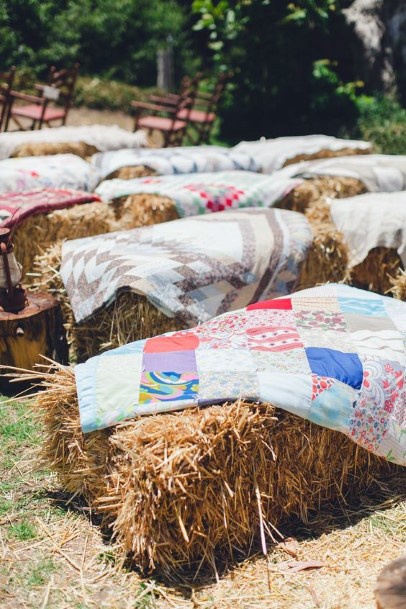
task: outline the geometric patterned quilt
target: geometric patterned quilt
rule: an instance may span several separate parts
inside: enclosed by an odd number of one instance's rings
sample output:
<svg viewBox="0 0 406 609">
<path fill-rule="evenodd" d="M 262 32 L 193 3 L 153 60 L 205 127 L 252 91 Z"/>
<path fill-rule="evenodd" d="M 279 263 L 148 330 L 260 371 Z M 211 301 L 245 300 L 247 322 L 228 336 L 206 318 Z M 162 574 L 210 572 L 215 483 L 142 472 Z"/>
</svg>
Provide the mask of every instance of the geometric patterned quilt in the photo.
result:
<svg viewBox="0 0 406 609">
<path fill-rule="evenodd" d="M 13 158 L 0 161 L 0 193 L 17 192 L 42 188 L 66 188 L 93 192 L 99 180 L 98 172 L 91 165 L 81 158 L 72 154 L 60 154 L 44 156 Z"/>
<path fill-rule="evenodd" d="M 221 172 L 178 175 L 171 175 L 148 177 L 129 180 L 114 179 L 104 181 L 97 187 L 96 192 L 104 201 L 134 194 L 155 194 L 168 197 L 174 200 L 179 217 L 190 216 L 232 208 L 249 207 L 271 207 L 304 180 L 294 179 L 288 177 L 278 178 L 246 171 L 219 171 Z"/>
<path fill-rule="evenodd" d="M 65 189 L 45 188 L 44 189 L 0 194 L 0 226 L 11 228 L 29 217 L 28 216 L 46 213 L 51 213 L 52 211 L 66 208 L 77 205 L 101 200 L 98 196 L 89 192 Z"/>
<path fill-rule="evenodd" d="M 130 290 L 146 298 L 168 317 L 176 316 L 187 327 L 207 320 L 224 312 L 239 308 L 252 302 L 289 293 L 294 288 L 298 275 L 300 263 L 305 259 L 312 240 L 312 232 L 306 217 L 295 212 L 273 209 L 250 208 L 200 216 L 119 232 L 64 242 L 60 274 L 67 291 L 76 321 L 82 321 L 113 301 L 121 290 Z"/>
<path fill-rule="evenodd" d="M 92 165 L 98 170 L 103 178 L 124 167 L 131 166 L 146 166 L 153 170 L 159 175 L 169 175 L 237 170 L 258 171 L 258 166 L 250 155 L 238 152 L 226 147 L 208 146 L 187 146 L 152 149 L 124 149 L 94 154 L 91 160 Z"/>
<path fill-rule="evenodd" d="M 93 358 L 75 368 L 82 429 L 86 432 L 104 428 L 133 417 L 219 403 L 243 398 L 249 401 L 264 401 L 322 426 L 342 432 L 362 447 L 393 462 L 406 465 L 406 380 L 405 375 L 406 303 L 339 284 L 332 284 L 295 293 L 288 297 L 262 302 L 228 313 L 188 330 L 171 333 L 135 342 Z"/>
</svg>

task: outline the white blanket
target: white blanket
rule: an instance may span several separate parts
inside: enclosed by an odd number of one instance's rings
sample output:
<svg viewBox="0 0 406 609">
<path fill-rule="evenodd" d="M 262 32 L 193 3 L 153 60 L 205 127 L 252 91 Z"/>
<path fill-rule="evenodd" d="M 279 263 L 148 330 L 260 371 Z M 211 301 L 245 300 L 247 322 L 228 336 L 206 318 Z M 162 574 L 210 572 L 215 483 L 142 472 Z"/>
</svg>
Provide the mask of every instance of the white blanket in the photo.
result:
<svg viewBox="0 0 406 609">
<path fill-rule="evenodd" d="M 262 173 L 272 173 L 281 168 L 288 159 L 291 159 L 300 154 L 315 154 L 323 150 L 338 151 L 347 148 L 364 150 L 366 151 L 372 148 L 370 142 L 353 140 L 339 139 L 331 136 L 319 135 L 310 135 L 308 136 L 282 137 L 273 139 L 250 142 L 242 142 L 233 148 L 234 151 L 242 152 L 251 155 Z"/>
<path fill-rule="evenodd" d="M 139 148 L 147 145 L 147 139 L 144 131 L 139 131 L 132 133 L 117 126 L 90 125 L 92 126 L 82 126 L 50 128 L 33 131 L 21 131 L 0 133 L 0 160 L 8 158 L 21 146 L 27 144 L 41 143 L 74 142 L 82 142 L 95 147 L 100 151 L 115 150 L 122 148 Z"/>
<path fill-rule="evenodd" d="M 373 248 L 381 246 L 396 249 L 405 266 L 406 264 L 406 191 L 396 193 L 369 193 L 351 198 L 329 201 L 332 219 L 338 230 L 342 232 L 350 251 L 350 266 L 354 266 L 362 262 Z"/>
<path fill-rule="evenodd" d="M 73 154 L 56 155 L 14 158 L 0 161 L 0 193 L 13 192 L 19 192 L 41 188 L 65 188 L 93 192 L 99 180 L 99 174 L 88 162 Z"/>
<path fill-rule="evenodd" d="M 354 178 L 363 182 L 368 190 L 372 192 L 392 192 L 406 190 L 406 155 L 355 155 L 309 161 L 304 161 L 290 165 L 278 171 L 275 175 L 283 177 L 295 177 L 312 178 L 322 176 L 334 176 Z"/>
</svg>

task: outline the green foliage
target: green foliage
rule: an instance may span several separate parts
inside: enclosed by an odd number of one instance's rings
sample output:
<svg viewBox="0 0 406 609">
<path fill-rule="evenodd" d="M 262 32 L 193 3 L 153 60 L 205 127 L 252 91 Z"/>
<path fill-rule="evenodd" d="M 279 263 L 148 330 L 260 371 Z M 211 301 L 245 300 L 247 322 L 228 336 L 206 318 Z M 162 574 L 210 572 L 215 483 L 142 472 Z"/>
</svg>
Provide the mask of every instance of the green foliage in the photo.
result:
<svg viewBox="0 0 406 609">
<path fill-rule="evenodd" d="M 79 77 L 78 80 L 75 95 L 75 106 L 83 106 L 96 109 L 121 110 L 127 113 L 130 109 L 132 100 L 136 100 L 145 101 L 148 93 L 144 90 L 142 91 L 137 87 L 113 80 L 108 80 L 95 77 Z"/>
<path fill-rule="evenodd" d="M 6 0 L 0 4 L 0 63 L 4 66 L 14 65 L 32 67 L 38 75 L 44 75 L 50 64 L 69 64 L 79 59 L 83 73 L 95 74 L 144 86 L 156 84 L 156 51 L 167 44 L 169 37 L 177 49 L 181 72 L 188 55 L 188 50 L 184 33 L 185 12 L 175 0 L 77 0 Z"/>
<path fill-rule="evenodd" d="M 383 96 L 372 97 L 362 96 L 357 102 L 360 114 L 356 129 L 353 135 L 366 139 L 372 142 L 378 152 L 389 154 L 406 154 L 406 109 L 402 108 L 397 100 L 392 97 L 381 97 Z"/>
<path fill-rule="evenodd" d="M 332 40 L 341 22 L 341 0 L 298 0 L 291 2 L 279 0 L 195 0 L 192 5 L 197 17 L 195 29 L 206 32 L 208 46 L 212 51 L 211 61 L 215 66 L 232 68 L 234 74 L 232 94 L 225 105 L 222 135 L 230 141 L 242 138 L 256 138 L 262 135 L 271 136 L 316 132 L 334 133 L 343 124 L 352 124 L 357 114 L 356 98 L 358 90 L 362 83 L 345 83 L 341 75 L 341 69 Z"/>
<path fill-rule="evenodd" d="M 8 534 L 16 539 L 20 541 L 25 541 L 36 538 L 36 530 L 33 524 L 24 518 L 23 520 L 15 524 L 10 525 L 8 529 Z"/>
</svg>

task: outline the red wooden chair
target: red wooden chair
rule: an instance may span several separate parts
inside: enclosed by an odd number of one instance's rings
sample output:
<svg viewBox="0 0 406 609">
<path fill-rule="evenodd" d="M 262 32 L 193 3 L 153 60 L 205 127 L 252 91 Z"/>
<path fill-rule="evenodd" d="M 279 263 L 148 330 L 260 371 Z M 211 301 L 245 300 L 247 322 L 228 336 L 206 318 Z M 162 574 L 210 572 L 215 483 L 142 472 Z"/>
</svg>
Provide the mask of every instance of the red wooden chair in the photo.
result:
<svg viewBox="0 0 406 609">
<path fill-rule="evenodd" d="M 210 134 L 217 116 L 217 107 L 225 88 L 226 84 L 230 77 L 230 73 L 226 72 L 221 72 L 218 77 L 217 81 L 211 94 L 201 92 L 197 92 L 193 108 L 186 114 L 185 110 L 179 113 L 180 120 L 187 120 L 195 133 L 195 137 L 191 143 L 198 145 L 208 142 Z M 152 96 L 150 100 L 156 101 L 162 104 L 175 104 L 177 100 L 178 96 L 173 94 L 168 94 L 166 97 Z"/>
<path fill-rule="evenodd" d="M 11 104 L 11 92 L 15 74 L 16 69 L 13 65 L 8 72 L 0 72 L 0 132 L 2 129 L 7 130 L 9 115 Z"/>
<path fill-rule="evenodd" d="M 18 92 L 12 92 L 13 102 L 10 113 L 10 117 L 15 121 L 21 130 L 28 130 L 20 121 L 22 119 L 30 120 L 31 124 L 28 129 L 41 129 L 44 124 L 49 127 L 55 121 L 60 121 L 60 126 L 65 125 L 68 114 L 72 104 L 75 85 L 80 64 L 76 63 L 72 68 L 57 70 L 55 66 L 51 67 L 49 77 L 47 84 L 36 84 L 35 88 L 40 91 L 41 95 L 39 96 L 30 95 Z M 28 102 L 28 105 L 13 105 L 16 100 Z M 60 104 L 57 106 L 50 106 L 49 104 L 56 101 Z"/>
<path fill-rule="evenodd" d="M 163 98 L 154 97 L 153 99 L 158 101 L 162 99 L 162 103 L 158 104 L 149 102 L 143 102 L 133 101 L 131 105 L 136 111 L 135 117 L 134 132 L 138 129 L 144 129 L 151 133 L 154 131 L 160 131 L 163 135 L 164 141 L 163 145 L 164 147 L 181 145 L 188 125 L 189 116 L 193 106 L 198 84 L 197 78 L 193 79 L 184 79 L 183 88 L 179 95 L 173 96 L 173 100 L 167 101 L 170 98 Z"/>
</svg>

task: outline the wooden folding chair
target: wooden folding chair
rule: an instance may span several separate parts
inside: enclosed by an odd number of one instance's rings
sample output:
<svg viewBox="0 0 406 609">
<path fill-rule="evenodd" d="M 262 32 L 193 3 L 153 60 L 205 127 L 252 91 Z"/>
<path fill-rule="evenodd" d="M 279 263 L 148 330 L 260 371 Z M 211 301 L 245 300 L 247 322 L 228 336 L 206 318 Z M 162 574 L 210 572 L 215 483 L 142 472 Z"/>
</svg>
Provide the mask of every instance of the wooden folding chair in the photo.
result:
<svg viewBox="0 0 406 609">
<path fill-rule="evenodd" d="M 51 66 L 48 82 L 45 84 L 36 83 L 35 88 L 40 91 L 41 95 L 37 96 L 25 94 L 18 92 L 12 92 L 13 104 L 10 112 L 10 116 L 17 124 L 22 131 L 27 129 L 20 121 L 23 119 L 31 120 L 31 125 L 27 128 L 32 130 L 37 129 L 41 129 L 44 124 L 51 128 L 53 121 L 60 121 L 60 126 L 65 125 L 67 117 L 73 101 L 73 96 L 79 68 L 79 63 L 77 63 L 71 68 L 58 70 L 55 66 Z M 16 100 L 29 102 L 28 105 L 13 105 Z M 49 106 L 54 102 L 58 102 L 58 106 Z"/>
<path fill-rule="evenodd" d="M 198 78 L 194 79 L 184 79 L 183 88 L 179 95 L 173 96 L 173 100 L 169 101 L 164 101 L 168 98 L 161 98 L 154 96 L 156 100 L 163 99 L 162 103 L 158 104 L 154 103 L 133 101 L 131 105 L 136 111 L 135 118 L 134 131 L 138 129 L 146 129 L 150 135 L 154 131 L 162 132 L 164 140 L 163 147 L 173 146 L 177 146 L 181 145 L 187 128 L 190 113 L 192 109 L 198 85 Z"/>
<path fill-rule="evenodd" d="M 8 72 L 0 72 L 0 133 L 2 129 L 7 130 L 7 127 L 9 118 L 9 114 L 11 106 L 11 92 L 16 70 L 16 69 L 13 65 Z"/>
</svg>

